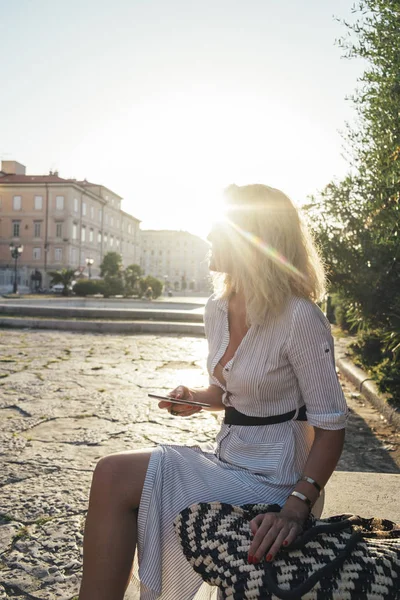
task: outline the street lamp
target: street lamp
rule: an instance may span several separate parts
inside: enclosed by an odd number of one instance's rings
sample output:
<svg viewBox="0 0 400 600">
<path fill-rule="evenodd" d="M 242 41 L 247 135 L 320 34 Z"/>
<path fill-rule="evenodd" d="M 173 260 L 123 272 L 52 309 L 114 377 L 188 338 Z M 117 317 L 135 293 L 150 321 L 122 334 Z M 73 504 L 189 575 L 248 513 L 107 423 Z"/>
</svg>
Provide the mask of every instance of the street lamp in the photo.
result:
<svg viewBox="0 0 400 600">
<path fill-rule="evenodd" d="M 94 259 L 90 258 L 86 258 L 86 264 L 88 268 L 88 271 L 89 279 L 91 279 L 91 268 L 94 263 Z"/>
<path fill-rule="evenodd" d="M 23 245 L 14 245 L 12 242 L 9 247 L 11 254 L 12 258 L 15 260 L 14 269 L 13 293 L 16 294 L 17 292 L 17 263 L 18 259 L 22 253 L 23 251 Z"/>
</svg>

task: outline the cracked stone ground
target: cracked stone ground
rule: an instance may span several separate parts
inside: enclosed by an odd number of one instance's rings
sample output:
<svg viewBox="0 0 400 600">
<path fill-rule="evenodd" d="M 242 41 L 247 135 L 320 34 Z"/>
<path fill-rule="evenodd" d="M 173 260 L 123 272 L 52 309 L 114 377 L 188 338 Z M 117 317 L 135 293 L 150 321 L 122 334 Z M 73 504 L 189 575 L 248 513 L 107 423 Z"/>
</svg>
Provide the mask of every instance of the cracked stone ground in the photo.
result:
<svg viewBox="0 0 400 600">
<path fill-rule="evenodd" d="M 158 409 L 157 402 L 147 398 L 147 392 L 166 393 L 181 382 L 193 387 L 205 385 L 207 381 L 205 370 L 206 344 L 204 339 L 179 336 L 123 336 L 11 330 L 0 332 L 0 600 L 15 598 L 22 600 L 71 600 L 77 596 L 81 568 L 83 528 L 92 470 L 99 458 L 113 452 L 154 445 L 158 442 L 175 443 L 207 442 L 213 439 L 218 429 L 217 416 L 207 413 L 184 419 L 177 419 Z M 399 473 L 400 457 L 399 436 L 374 409 L 367 405 L 351 385 L 342 381 L 352 411 L 345 449 L 339 466 L 341 470 Z M 344 343 L 338 341 L 338 351 L 343 352 Z"/>
</svg>

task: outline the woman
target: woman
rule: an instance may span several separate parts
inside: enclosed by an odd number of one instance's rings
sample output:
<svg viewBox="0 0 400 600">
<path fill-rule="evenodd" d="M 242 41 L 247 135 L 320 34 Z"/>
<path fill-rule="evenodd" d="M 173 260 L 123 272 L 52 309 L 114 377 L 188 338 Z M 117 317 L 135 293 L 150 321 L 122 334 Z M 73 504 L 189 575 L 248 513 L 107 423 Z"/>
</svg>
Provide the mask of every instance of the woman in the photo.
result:
<svg viewBox="0 0 400 600">
<path fill-rule="evenodd" d="M 184 507 L 197 502 L 219 501 L 238 505 L 248 503 L 278 503 L 282 508 L 280 513 L 262 515 L 249 524 L 254 535 L 248 561 L 272 560 L 280 547 L 290 544 L 298 535 L 309 512 L 336 466 L 342 450 L 347 409 L 335 369 L 332 338 L 328 322 L 314 302 L 323 292 L 323 273 L 315 248 L 291 201 L 280 191 L 261 185 L 242 187 L 232 186 L 226 191 L 227 218 L 213 228 L 209 237 L 212 247 L 211 270 L 215 272 L 215 292 L 205 307 L 205 328 L 209 346 L 208 367 L 210 379 L 208 388 L 193 391 L 180 385 L 169 395 L 211 404 L 210 410 L 225 410 L 225 418 L 213 450 L 208 452 L 196 447 L 162 445 L 154 449 L 111 455 L 100 460 L 94 472 L 84 540 L 84 573 L 79 600 L 121 600 L 130 577 L 136 545 L 140 565 L 141 599 L 188 600 L 195 596 L 202 582 L 183 556 L 173 530 L 173 519 Z M 160 407 L 177 416 L 190 416 L 200 409 L 171 402 L 161 402 Z"/>
</svg>

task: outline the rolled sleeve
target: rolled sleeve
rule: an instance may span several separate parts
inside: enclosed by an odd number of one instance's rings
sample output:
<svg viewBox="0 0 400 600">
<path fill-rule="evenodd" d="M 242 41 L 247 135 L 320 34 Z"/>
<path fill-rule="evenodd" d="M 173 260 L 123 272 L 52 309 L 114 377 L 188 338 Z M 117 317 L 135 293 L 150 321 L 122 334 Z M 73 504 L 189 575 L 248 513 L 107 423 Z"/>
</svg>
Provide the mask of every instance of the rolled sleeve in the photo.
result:
<svg viewBox="0 0 400 600">
<path fill-rule="evenodd" d="M 288 357 L 294 371 L 306 409 L 308 422 L 317 428 L 332 430 L 345 428 L 348 417 L 348 410 L 345 398 L 336 371 L 334 356 L 334 345 L 329 322 L 317 306 L 308 300 L 299 300 L 293 312 L 292 324 L 287 347 Z"/>
</svg>

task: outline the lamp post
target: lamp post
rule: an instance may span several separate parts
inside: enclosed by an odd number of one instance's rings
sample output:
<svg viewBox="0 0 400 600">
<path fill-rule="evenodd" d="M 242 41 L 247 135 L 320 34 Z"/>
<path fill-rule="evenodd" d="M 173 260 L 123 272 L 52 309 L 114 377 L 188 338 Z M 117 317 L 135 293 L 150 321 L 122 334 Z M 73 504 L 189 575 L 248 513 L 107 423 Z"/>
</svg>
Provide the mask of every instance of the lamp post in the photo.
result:
<svg viewBox="0 0 400 600">
<path fill-rule="evenodd" d="M 86 264 L 88 268 L 88 274 L 90 280 L 91 278 L 91 268 L 94 263 L 94 259 L 90 258 L 86 258 Z"/>
<path fill-rule="evenodd" d="M 12 242 L 9 247 L 11 254 L 12 258 L 15 260 L 14 267 L 14 276 L 13 289 L 13 293 L 16 294 L 18 289 L 17 278 L 17 263 L 18 259 L 22 253 L 23 251 L 23 245 L 14 245 Z"/>
</svg>

